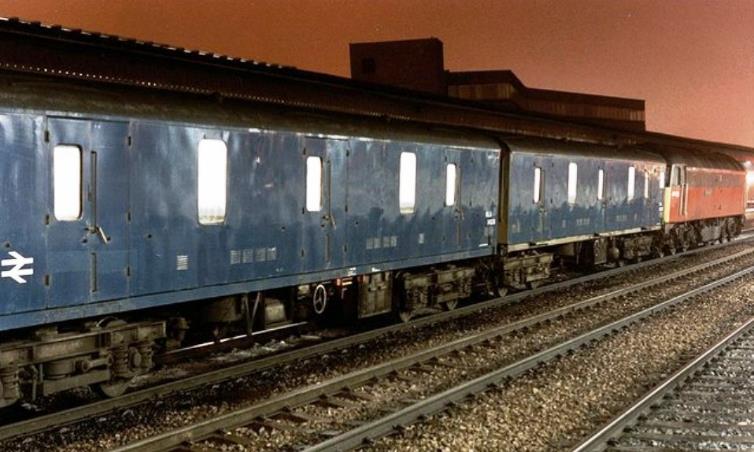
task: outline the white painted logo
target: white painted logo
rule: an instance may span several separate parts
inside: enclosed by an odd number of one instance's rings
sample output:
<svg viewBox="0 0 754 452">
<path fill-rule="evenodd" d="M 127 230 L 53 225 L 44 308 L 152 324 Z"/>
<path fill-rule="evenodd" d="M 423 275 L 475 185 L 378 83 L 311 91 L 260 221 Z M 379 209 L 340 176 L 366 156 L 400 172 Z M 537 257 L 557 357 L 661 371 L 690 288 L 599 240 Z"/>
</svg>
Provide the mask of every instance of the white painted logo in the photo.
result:
<svg viewBox="0 0 754 452">
<path fill-rule="evenodd" d="M 3 259 L 0 263 L 1 267 L 12 267 L 10 270 L 2 271 L 0 277 L 5 278 L 11 278 L 19 284 L 23 284 L 28 283 L 26 279 L 22 278 L 22 276 L 31 276 L 34 272 L 33 268 L 23 268 L 28 265 L 33 265 L 34 259 L 32 258 L 27 258 L 14 251 L 9 252 L 9 254 L 13 259 Z"/>
</svg>

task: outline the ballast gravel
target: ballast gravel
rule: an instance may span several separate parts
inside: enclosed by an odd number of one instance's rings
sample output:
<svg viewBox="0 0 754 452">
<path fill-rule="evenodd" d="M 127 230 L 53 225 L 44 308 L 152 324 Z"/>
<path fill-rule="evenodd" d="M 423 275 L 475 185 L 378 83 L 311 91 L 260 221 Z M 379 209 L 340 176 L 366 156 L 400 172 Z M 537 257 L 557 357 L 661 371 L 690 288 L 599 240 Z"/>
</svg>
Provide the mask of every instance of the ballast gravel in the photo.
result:
<svg viewBox="0 0 754 452">
<path fill-rule="evenodd" d="M 742 323 L 754 314 L 754 282 L 743 280 L 696 300 L 659 314 L 632 328 L 621 332 L 574 354 L 537 368 L 497 389 L 480 394 L 475 400 L 436 416 L 424 423 L 407 427 L 400 435 L 384 438 L 371 449 L 380 451 L 409 450 L 423 451 L 560 450 L 569 448 L 686 362 Z"/>
<path fill-rule="evenodd" d="M 425 363 L 420 370 L 408 369 L 398 372 L 399 378 L 384 379 L 359 388 L 360 392 L 367 394 L 371 400 L 348 403 L 346 407 L 339 407 L 311 405 L 293 410 L 292 414 L 299 414 L 316 419 L 312 421 L 279 422 L 277 430 L 256 426 L 238 429 L 232 433 L 247 440 L 247 450 L 276 450 L 287 446 L 295 448 L 315 443 L 322 438 L 321 433 L 345 431 L 361 422 L 372 420 L 400 406 L 406 400 L 419 400 L 440 392 L 461 382 L 469 380 L 506 365 L 540 350 L 614 320 L 618 319 L 686 291 L 691 285 L 702 285 L 701 281 L 692 284 L 694 278 L 690 276 L 665 287 L 654 289 L 649 295 L 612 300 L 609 305 L 572 314 L 558 321 L 540 325 L 528 331 L 502 337 L 497 341 L 480 344 L 443 357 L 440 364 Z M 705 275 L 705 282 L 730 274 L 731 269 L 720 267 Z M 199 443 L 198 447 L 221 448 L 222 444 L 211 441 Z M 754 264 L 754 260 L 748 260 L 747 265 Z"/>
</svg>

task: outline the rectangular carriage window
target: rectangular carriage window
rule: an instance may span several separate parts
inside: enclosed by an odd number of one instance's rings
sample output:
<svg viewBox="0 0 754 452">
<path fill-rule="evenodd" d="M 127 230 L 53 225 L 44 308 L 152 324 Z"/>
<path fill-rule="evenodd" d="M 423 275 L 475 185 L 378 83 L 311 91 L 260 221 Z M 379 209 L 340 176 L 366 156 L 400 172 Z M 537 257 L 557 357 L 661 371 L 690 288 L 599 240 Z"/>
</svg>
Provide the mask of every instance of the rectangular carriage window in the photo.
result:
<svg viewBox="0 0 754 452">
<path fill-rule="evenodd" d="M 602 200 L 604 197 L 604 170 L 599 168 L 598 173 L 597 195 L 597 200 Z"/>
<path fill-rule="evenodd" d="M 415 207 L 416 191 L 416 154 L 408 152 L 402 152 L 400 156 L 399 183 L 399 207 L 401 213 L 412 213 Z"/>
<path fill-rule="evenodd" d="M 53 150 L 53 198 L 55 218 L 60 221 L 75 221 L 81 217 L 82 209 L 82 153 L 80 147 L 72 145 L 56 145 Z"/>
<path fill-rule="evenodd" d="M 568 203 L 573 204 L 576 202 L 577 190 L 577 178 L 578 168 L 576 163 L 570 161 L 568 168 L 567 194 Z"/>
<path fill-rule="evenodd" d="M 627 193 L 627 200 L 633 200 L 635 193 L 635 167 L 631 165 L 628 169 Z"/>
<path fill-rule="evenodd" d="M 445 206 L 451 206 L 455 205 L 456 178 L 456 164 L 447 164 L 446 169 L 446 189 Z"/>
<path fill-rule="evenodd" d="M 644 198 L 647 199 L 649 198 L 649 186 L 650 180 L 649 173 L 646 169 L 644 172 Z"/>
<path fill-rule="evenodd" d="M 216 139 L 202 139 L 198 146 L 198 186 L 197 191 L 199 223 L 204 225 L 221 224 L 225 221 L 227 193 L 227 147 L 224 141 Z"/>
<path fill-rule="evenodd" d="M 671 168 L 671 172 L 670 185 L 674 186 L 685 185 L 685 170 L 682 166 L 673 165 Z"/>
<path fill-rule="evenodd" d="M 680 178 L 680 168 L 677 166 L 672 166 L 671 171 L 670 185 L 672 186 L 676 186 L 681 185 Z"/>
<path fill-rule="evenodd" d="M 306 160 L 306 210 L 310 212 L 320 211 L 322 207 L 322 161 L 320 157 L 310 156 Z"/>
<path fill-rule="evenodd" d="M 533 203 L 539 203 L 541 199 L 542 189 L 542 169 L 538 167 L 534 167 L 534 175 L 533 198 Z"/>
<path fill-rule="evenodd" d="M 664 189 L 665 187 L 665 182 L 666 174 L 664 169 L 660 171 L 658 179 L 660 189 Z"/>
</svg>

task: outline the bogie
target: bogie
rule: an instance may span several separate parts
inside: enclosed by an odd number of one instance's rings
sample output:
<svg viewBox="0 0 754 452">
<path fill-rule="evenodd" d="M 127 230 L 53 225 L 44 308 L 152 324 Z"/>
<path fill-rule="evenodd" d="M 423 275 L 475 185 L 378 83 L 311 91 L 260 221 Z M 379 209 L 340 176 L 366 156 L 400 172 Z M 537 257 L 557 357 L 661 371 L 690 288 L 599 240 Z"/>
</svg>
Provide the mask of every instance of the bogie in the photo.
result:
<svg viewBox="0 0 754 452">
<path fill-rule="evenodd" d="M 133 377 L 149 372 L 153 366 L 153 357 L 156 341 L 165 338 L 165 323 L 157 321 L 126 322 L 107 318 L 99 322 L 87 323 L 80 330 L 60 331 L 56 328 L 47 328 L 34 332 L 25 339 L 0 346 L 0 382 L 2 386 L 0 406 L 7 406 L 22 398 L 31 399 L 82 386 L 92 385 L 101 389 L 104 394 L 117 396 Z"/>
</svg>

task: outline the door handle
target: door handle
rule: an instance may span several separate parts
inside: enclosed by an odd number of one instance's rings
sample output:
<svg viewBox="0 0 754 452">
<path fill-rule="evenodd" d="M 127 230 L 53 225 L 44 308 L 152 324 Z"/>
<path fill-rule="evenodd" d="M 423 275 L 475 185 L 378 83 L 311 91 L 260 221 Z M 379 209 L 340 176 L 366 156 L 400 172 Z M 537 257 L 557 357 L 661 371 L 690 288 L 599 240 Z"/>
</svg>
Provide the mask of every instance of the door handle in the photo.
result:
<svg viewBox="0 0 754 452">
<path fill-rule="evenodd" d="M 96 229 L 99 236 L 105 244 L 109 244 L 110 240 L 104 230 L 101 226 L 96 226 Z"/>
<path fill-rule="evenodd" d="M 88 233 L 98 235 L 103 242 L 103 243 L 108 244 L 109 244 L 110 240 L 102 227 L 97 225 L 98 226 L 87 226 L 85 229 Z"/>
<path fill-rule="evenodd" d="M 328 223 L 326 224 L 330 224 L 333 229 L 336 225 L 334 216 L 330 214 L 326 214 L 322 216 L 322 221 Z"/>
</svg>

